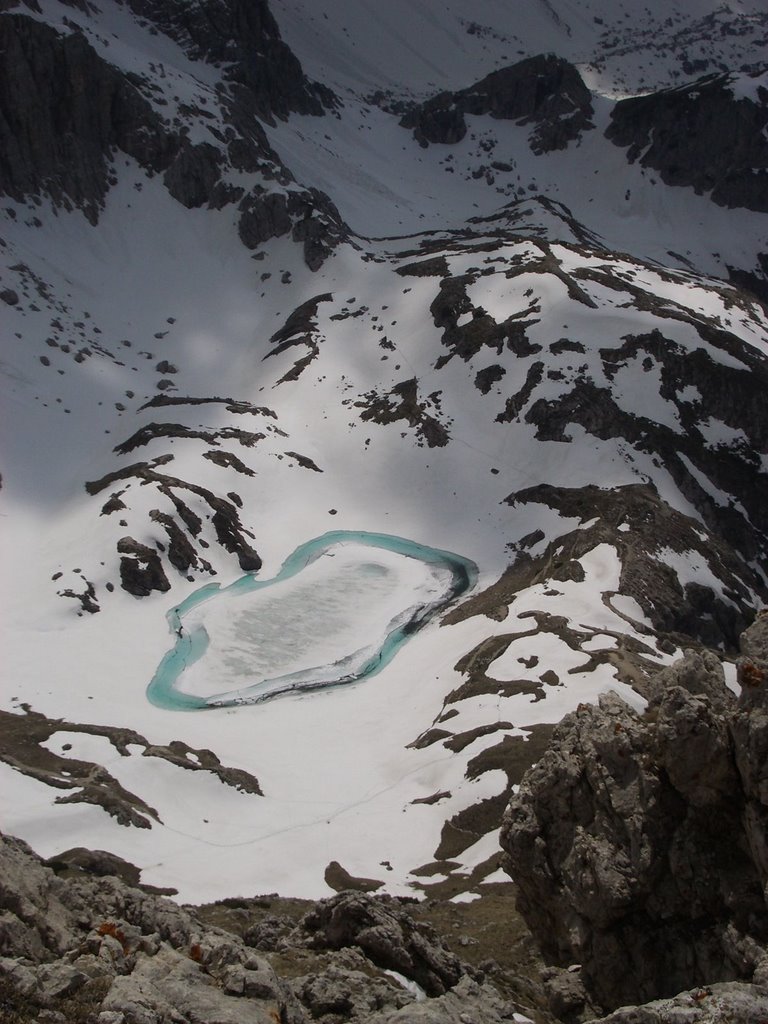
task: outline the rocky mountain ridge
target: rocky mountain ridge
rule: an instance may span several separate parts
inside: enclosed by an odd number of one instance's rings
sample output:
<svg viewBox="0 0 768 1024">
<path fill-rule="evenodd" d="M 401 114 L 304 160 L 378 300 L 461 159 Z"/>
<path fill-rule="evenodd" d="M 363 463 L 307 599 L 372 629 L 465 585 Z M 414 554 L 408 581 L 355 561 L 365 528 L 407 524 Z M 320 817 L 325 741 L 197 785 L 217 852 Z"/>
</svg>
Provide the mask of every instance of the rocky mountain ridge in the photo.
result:
<svg viewBox="0 0 768 1024">
<path fill-rule="evenodd" d="M 765 847 L 766 693 L 768 658 L 768 617 L 762 615 L 743 635 L 738 674 L 741 691 L 738 701 L 726 686 L 718 658 L 692 651 L 656 676 L 648 706 L 641 717 L 614 695 L 603 696 L 598 707 L 585 705 L 564 720 L 555 732 L 552 747 L 527 775 L 506 812 L 501 841 L 507 853 L 506 866 L 521 888 L 519 906 L 548 956 L 560 963 L 580 962 L 587 987 L 602 1005 L 614 1006 L 672 995 L 686 987 L 754 977 L 765 985 L 767 932 Z"/>
<path fill-rule="evenodd" d="M 211 12 L 198 8 L 187 24 L 179 11 L 171 15 L 165 5 L 136 4 L 136 12 L 157 22 L 170 36 L 188 42 L 197 60 L 226 61 L 231 69 L 224 82 L 198 96 L 201 106 L 175 99 L 173 117 L 163 89 L 148 76 L 121 70 L 95 49 L 82 31 L 61 32 L 29 15 L 10 10 L 0 21 L 0 47 L 4 55 L 0 92 L 3 158 L 0 167 L 0 190 L 17 202 L 45 194 L 58 206 L 80 209 L 95 226 L 108 190 L 116 181 L 113 161 L 117 151 L 131 157 L 149 174 L 161 174 L 171 196 L 186 208 L 218 209 L 235 202 L 240 210 L 239 235 L 249 249 L 287 232 L 304 242 L 308 264 L 319 267 L 324 249 L 320 220 L 308 227 L 309 219 L 330 217 L 340 231 L 340 218 L 328 199 L 315 191 L 290 186 L 294 178 L 270 146 L 260 122 L 273 116 L 287 117 L 289 110 L 320 115 L 325 108 L 307 83 L 295 58 L 282 42 L 265 2 L 260 7 L 211 4 Z M 190 143 L 190 125 L 200 118 L 223 121 L 228 127 L 209 134 L 207 142 Z M 263 184 L 247 190 L 228 179 L 244 174 L 281 185 L 262 202 Z M 233 62 L 242 47 L 250 53 L 257 45 L 264 54 L 262 62 Z M 231 22 L 216 26 L 215 11 L 226 13 Z"/>
</svg>

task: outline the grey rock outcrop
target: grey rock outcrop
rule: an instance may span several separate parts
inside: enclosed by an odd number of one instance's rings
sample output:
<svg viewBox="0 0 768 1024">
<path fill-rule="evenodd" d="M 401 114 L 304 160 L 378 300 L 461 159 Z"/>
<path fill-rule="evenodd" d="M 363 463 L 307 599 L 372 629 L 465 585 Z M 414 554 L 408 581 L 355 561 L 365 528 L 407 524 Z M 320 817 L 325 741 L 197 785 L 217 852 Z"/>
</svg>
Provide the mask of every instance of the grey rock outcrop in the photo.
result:
<svg viewBox="0 0 768 1024">
<path fill-rule="evenodd" d="M 535 398 L 523 416 L 526 421 L 536 425 L 538 438 L 568 443 L 570 424 L 578 423 L 594 437 L 622 437 L 658 458 L 674 478 L 676 485 L 715 533 L 753 559 L 765 547 L 761 534 L 768 530 L 768 492 L 753 460 L 746 451 L 709 452 L 698 439 L 701 423 L 696 410 L 675 398 L 678 383 L 685 378 L 699 390 L 708 413 L 744 430 L 756 450 L 762 451 L 768 441 L 768 417 L 762 397 L 768 378 L 765 365 L 748 346 L 742 344 L 729 332 L 707 326 L 699 334 L 705 342 L 737 359 L 741 365 L 724 370 L 716 352 L 708 353 L 702 347 L 687 353 L 673 341 L 668 330 L 623 336 L 620 344 L 600 349 L 605 375 L 611 382 L 626 360 L 635 357 L 657 360 L 661 367 L 661 395 L 674 401 L 687 434 L 681 435 L 649 417 L 624 412 L 611 389 L 594 381 L 577 382 L 571 391 L 555 401 Z M 717 488 L 736 492 L 748 511 L 745 517 L 734 508 L 720 508 L 697 479 L 700 473 L 709 478 Z M 638 293 L 639 304 L 647 303 Z"/>
<path fill-rule="evenodd" d="M 584 131 L 593 127 L 591 96 L 576 68 L 563 59 L 552 54 L 528 58 L 514 65 L 495 71 L 468 88 L 455 92 L 444 92 L 409 111 L 400 122 L 402 126 L 412 128 L 416 139 L 424 146 L 431 143 L 454 144 L 462 140 L 467 131 L 466 114 L 481 115 L 535 125 L 529 143 L 536 154 L 565 148 Z"/>
<path fill-rule="evenodd" d="M 273 1024 L 276 1019 L 292 1024 L 303 1022 L 305 1015 L 289 986 L 280 981 L 267 961 L 228 933 L 201 925 L 185 909 L 126 885 L 116 877 L 76 876 L 61 880 L 22 841 L 0 836 L 0 976 L 10 988 L 41 1007 L 55 1007 L 76 992 L 104 1013 L 114 1013 L 123 1024 L 157 1024 L 171 1020 L 175 1024 Z"/>
<path fill-rule="evenodd" d="M 598 487 L 564 488 L 541 485 L 516 492 L 506 499 L 512 507 L 539 502 L 584 522 L 594 522 L 553 540 L 539 557 L 520 557 L 508 572 L 508 585 L 516 587 L 515 577 L 530 579 L 562 578 L 571 563 L 600 542 L 610 543 L 619 551 L 622 565 L 619 590 L 635 599 L 658 634 L 669 634 L 678 646 L 688 646 L 691 641 L 735 651 L 739 636 L 751 619 L 754 594 L 767 596 L 761 577 L 734 554 L 734 550 L 755 550 L 760 534 L 751 526 L 740 533 L 738 524 L 724 516 L 719 523 L 713 518 L 704 534 L 700 522 L 674 509 L 650 485 L 630 485 L 613 488 Z M 721 590 L 679 579 L 677 573 L 658 552 L 697 551 L 723 585 Z M 697 676 L 704 687 L 706 674 L 698 676 L 698 668 L 711 662 L 712 655 L 701 654 L 702 663 L 673 669 Z"/>
<path fill-rule="evenodd" d="M 0 17 L 0 191 L 18 200 L 45 192 L 58 204 L 80 207 L 91 222 L 95 224 L 110 182 L 110 156 L 117 149 L 136 159 L 140 165 L 156 173 L 167 167 L 179 148 L 179 140 L 168 131 L 150 104 L 127 77 L 103 60 L 81 34 L 61 35 L 45 23 L 22 14 L 6 13 Z"/>
<path fill-rule="evenodd" d="M 46 866 L 58 872 L 66 870 L 75 871 L 82 871 L 101 877 L 114 876 L 119 878 L 130 886 L 139 886 L 141 871 L 129 862 L 118 856 L 107 851 L 99 850 L 92 850 L 79 847 L 67 850 L 45 861 Z"/>
<path fill-rule="evenodd" d="M 171 196 L 188 209 L 206 206 L 215 209 L 240 202 L 240 238 L 251 249 L 274 237 L 290 233 L 303 247 L 307 264 L 316 271 L 347 230 L 329 198 L 317 190 L 294 186 L 286 195 L 257 185 L 246 197 L 244 188 L 225 181 L 230 166 L 286 185 L 294 180 L 270 146 L 258 118 L 273 122 L 273 115 L 285 118 L 290 111 L 320 115 L 334 100 L 329 90 L 308 83 L 295 56 L 284 43 L 265 0 L 209 0 L 202 4 L 178 6 L 155 0 L 131 0 L 132 9 L 184 45 L 194 59 L 228 63 L 224 83 L 217 87 L 216 100 L 224 127 L 215 134 L 221 146 L 206 141 L 193 145 L 183 131 L 163 118 L 147 97 L 146 82 L 138 75 L 126 74 L 103 58 L 80 31 L 62 33 L 27 14 L 0 12 L 0 192 L 20 202 L 31 196 L 48 196 L 57 207 L 81 209 L 91 223 L 96 225 L 108 191 L 116 180 L 114 156 L 121 151 L 152 175 L 160 173 Z M 5 302 L 12 303 L 13 291 L 5 290 Z"/>
<path fill-rule="evenodd" d="M 251 544 L 253 533 L 241 523 L 236 503 L 228 498 L 224 498 L 201 486 L 158 472 L 157 468 L 174 458 L 170 454 L 153 459 L 151 464 L 142 462 L 123 467 L 85 485 L 88 494 L 96 495 L 116 481 L 135 479 L 155 484 L 160 495 L 170 499 L 188 532 L 187 537 L 168 514 L 158 510 L 150 510 L 149 518 L 163 528 L 168 541 L 168 561 L 178 569 L 196 567 L 210 572 L 210 565 L 193 543 L 200 533 L 201 521 L 178 494 L 188 492 L 202 498 L 212 511 L 211 522 L 218 544 L 227 552 L 235 556 L 242 571 L 256 571 L 261 568 L 261 558 Z M 121 584 L 124 589 L 138 597 L 147 596 L 152 590 L 167 591 L 170 586 L 158 551 L 165 552 L 165 543 L 155 540 L 157 550 L 126 535 L 117 541 L 117 552 L 121 555 L 120 566 Z M 192 432 L 178 425 L 168 424 L 151 426 L 138 432 L 115 450 L 129 451 L 153 436 L 202 436 L 210 440 L 214 434 Z M 259 436 L 230 427 L 222 436 L 235 437 L 247 446 L 257 442 Z"/>
<path fill-rule="evenodd" d="M 617 145 L 628 148 L 628 160 L 657 170 L 666 184 L 693 187 L 697 193 L 709 193 L 714 203 L 731 208 L 740 207 L 762 212 L 768 211 L 768 141 L 764 135 L 768 122 L 768 80 L 764 73 L 745 77 L 754 81 L 754 96 L 740 95 L 732 86 L 733 76 L 726 74 L 709 75 L 688 85 L 620 101 L 614 109 L 606 137 Z"/>
<path fill-rule="evenodd" d="M 164 176 L 164 182 L 171 195 L 187 209 L 197 208 L 207 204 L 212 206 L 225 205 L 216 198 L 222 160 L 222 152 L 208 142 L 192 146 L 187 141 L 180 149 Z M 219 198 L 226 199 L 225 193 Z"/>
<path fill-rule="evenodd" d="M 127 789 L 105 768 L 97 762 L 68 756 L 67 749 L 59 753 L 49 745 L 50 738 L 63 731 L 103 738 L 120 757 L 138 756 L 161 759 L 187 772 L 203 772 L 244 794 L 260 796 L 262 791 L 257 778 L 244 770 L 223 764 L 214 752 L 206 748 L 194 749 L 178 739 L 166 744 L 153 744 L 138 732 L 129 729 L 52 719 L 23 704 L 14 714 L 0 710 L 0 760 L 19 772 L 48 787 L 56 803 L 85 803 L 101 808 L 122 826 L 149 829 L 160 819 L 157 811 L 138 794 Z M 105 851 L 74 848 L 57 854 L 46 863 L 56 872 L 85 872 L 96 876 L 116 875 L 130 885 L 140 884 L 137 869 L 119 856 Z"/>
<path fill-rule="evenodd" d="M 321 116 L 337 102 L 332 90 L 306 79 L 299 61 L 281 37 L 278 26 L 266 0 L 206 0 L 193 4 L 174 4 L 159 0 L 128 0 L 131 9 L 140 16 L 146 18 L 185 48 L 192 58 L 226 66 L 228 80 L 246 87 L 253 96 L 260 117 L 273 123 L 273 116 L 285 119 L 291 112 Z"/>
<path fill-rule="evenodd" d="M 239 238 L 248 249 L 256 249 L 270 239 L 291 233 L 293 240 L 303 244 L 305 262 L 311 270 L 317 270 L 338 242 L 347 236 L 347 229 L 334 205 L 326 195 L 317 189 L 300 190 L 296 189 L 286 193 L 278 192 L 267 192 L 260 188 L 255 188 L 240 202 L 239 209 L 241 214 L 238 224 Z"/>
<path fill-rule="evenodd" d="M 240 970 L 233 964 L 221 969 L 209 969 L 207 965 L 171 949 L 163 949 L 154 955 L 140 957 L 132 973 L 115 978 L 102 1004 L 102 1010 L 122 1013 L 127 1024 L 160 1024 L 165 1021 L 202 1021 L 212 1024 L 274 1024 L 276 1018 L 288 1024 L 299 1024 L 304 1021 L 304 1014 L 266 962 L 252 956 Z M 257 993 L 234 981 L 251 973 L 259 975 L 261 980 Z"/>
<path fill-rule="evenodd" d="M 165 592 L 169 590 L 170 586 L 157 551 L 137 541 L 131 537 L 122 537 L 118 543 L 117 550 L 121 554 L 120 565 L 121 584 L 124 589 L 135 596 L 140 597 L 146 596 L 154 590 Z"/>
<path fill-rule="evenodd" d="M 388 981 L 372 979 L 362 971 L 335 966 L 331 966 L 321 974 L 313 974 L 295 979 L 293 985 L 303 1004 L 314 1018 L 321 1018 L 332 1014 L 345 1018 L 362 1016 L 386 1009 L 397 1010 L 413 1001 L 413 997 L 400 987 Z"/>
<path fill-rule="evenodd" d="M 762 615 L 743 637 L 739 676 L 743 692 L 735 706 L 708 657 L 693 654 L 663 673 L 645 715 L 638 715 L 613 693 L 602 698 L 599 707 L 583 705 L 560 724 L 549 751 L 528 773 L 506 812 L 502 833 L 507 869 L 520 888 L 519 907 L 548 958 L 559 964 L 581 962 L 584 983 L 600 1004 L 608 1008 L 671 996 L 692 986 L 751 979 L 768 946 L 768 774 L 766 770 L 768 720 L 768 620 Z M 625 1019 L 640 1022 L 668 1019 L 638 1016 Z"/>
<path fill-rule="evenodd" d="M 373 898 L 359 893 L 346 892 L 322 902 L 302 920 L 302 927 L 310 934 L 313 947 L 336 949 L 355 946 L 363 950 L 367 957 L 383 969 L 394 970 L 417 982 L 430 995 L 439 995 L 456 985 L 465 971 L 458 958 L 442 946 L 433 930 L 423 923 L 414 921 L 405 911 L 398 901 L 388 897 Z"/>
<path fill-rule="evenodd" d="M 22 957 L 31 961 L 41 961 L 50 956 L 63 954 L 77 929 L 78 921 L 85 909 L 77 898 L 64 902 L 61 897 L 66 886 L 35 857 L 24 842 L 5 836 L 2 841 L 2 872 L 0 876 L 0 955 Z"/>
<path fill-rule="evenodd" d="M 449 623 L 507 605 L 523 588 L 553 580 L 567 580 L 580 570 L 579 559 L 601 542 L 615 547 L 622 565 L 617 592 L 634 598 L 666 650 L 707 644 L 733 653 L 738 649 L 739 637 L 752 617 L 755 599 L 768 600 L 768 592 L 759 573 L 733 552 L 740 549 L 722 537 L 729 524 L 724 519 L 720 530 L 714 521 L 704 531 L 700 520 L 684 515 L 665 501 L 652 485 L 560 487 L 544 484 L 511 493 L 505 501 L 513 507 L 541 504 L 580 524 L 550 539 L 543 551 L 533 554 L 527 549 L 545 539 L 543 532 L 534 533 L 518 541 L 516 558 L 496 583 L 483 592 L 477 593 L 449 614 Z M 723 700 L 730 700 L 722 688 L 722 671 L 714 655 L 703 650 L 695 665 L 674 667 L 671 672 L 695 676 L 698 687 L 708 688 L 711 671 L 716 675 L 706 692 L 716 685 Z M 681 578 L 670 563 L 677 552 L 695 552 L 721 585 L 706 586 Z M 658 672 L 658 664 L 650 661 L 630 682 L 648 699 L 662 686 L 654 677 Z M 649 631 L 647 625 L 621 611 L 641 633 Z M 758 535 L 750 529 L 746 541 L 749 550 L 754 550 Z M 613 595 L 606 593 L 603 598 L 610 604 Z"/>
<path fill-rule="evenodd" d="M 501 1024 L 515 1019 L 515 1009 L 513 1004 L 502 999 L 492 986 L 478 983 L 464 976 L 454 989 L 439 997 L 423 1002 L 411 1003 L 402 1009 L 375 1014 L 368 1019 L 368 1024 L 470 1024 Z"/>
<path fill-rule="evenodd" d="M 671 999 L 655 1000 L 640 1007 L 622 1007 L 594 1024 L 722 1024 L 759 1024 L 768 1018 L 768 987 L 735 982 L 729 982 L 700 988 L 679 994 Z"/>
<path fill-rule="evenodd" d="M 706 696 L 714 709 L 722 711 L 733 706 L 736 700 L 734 694 L 726 687 L 723 666 L 718 656 L 711 651 L 686 650 L 684 657 L 661 671 L 650 680 L 651 696 L 660 701 L 668 691 L 677 686 L 681 687 L 690 694 Z"/>
<path fill-rule="evenodd" d="M 21 841 L 0 835 L 0 1016 L 7 1010 L 14 1020 L 68 1020 L 75 999 L 78 1019 L 108 1024 L 302 1024 L 314 1019 L 330 1024 L 465 1024 L 499 1024 L 517 1012 L 517 1005 L 504 999 L 490 983 L 474 981 L 469 968 L 446 950 L 430 927 L 411 918 L 400 900 L 347 893 L 318 904 L 296 927 L 283 931 L 274 964 L 234 935 L 207 924 L 188 909 L 128 885 L 117 877 L 73 872 L 60 878 Z M 94 862 L 98 869 L 123 868 L 87 851 L 71 851 L 54 861 Z M 424 1001 L 391 970 L 427 986 L 437 997 Z"/>
</svg>

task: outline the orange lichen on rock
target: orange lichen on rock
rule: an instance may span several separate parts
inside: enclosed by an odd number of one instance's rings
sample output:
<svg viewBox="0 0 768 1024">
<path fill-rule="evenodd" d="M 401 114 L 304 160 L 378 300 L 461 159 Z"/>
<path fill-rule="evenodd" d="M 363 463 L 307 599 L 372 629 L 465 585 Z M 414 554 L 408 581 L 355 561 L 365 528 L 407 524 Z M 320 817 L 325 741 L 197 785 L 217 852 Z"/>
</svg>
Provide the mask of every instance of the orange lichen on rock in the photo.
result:
<svg viewBox="0 0 768 1024">
<path fill-rule="evenodd" d="M 768 671 L 766 668 L 759 666 L 750 660 L 745 660 L 740 663 L 738 670 L 738 681 L 741 686 L 753 688 L 765 685 L 768 680 Z"/>
<path fill-rule="evenodd" d="M 124 933 L 115 922 L 109 921 L 105 921 L 98 927 L 97 932 L 99 936 L 110 936 L 114 938 L 119 942 L 123 949 L 124 953 L 128 954 L 128 942 Z"/>
</svg>

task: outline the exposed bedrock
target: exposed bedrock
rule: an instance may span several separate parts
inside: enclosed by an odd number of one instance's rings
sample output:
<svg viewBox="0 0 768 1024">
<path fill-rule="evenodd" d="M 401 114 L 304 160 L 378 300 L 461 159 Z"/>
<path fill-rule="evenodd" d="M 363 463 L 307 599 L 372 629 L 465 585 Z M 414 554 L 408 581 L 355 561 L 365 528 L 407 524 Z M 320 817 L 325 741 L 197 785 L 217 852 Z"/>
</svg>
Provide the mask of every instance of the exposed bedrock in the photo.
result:
<svg viewBox="0 0 768 1024">
<path fill-rule="evenodd" d="M 432 929 L 411 917 L 401 902 L 347 894 L 315 905 L 293 929 L 290 917 L 271 924 L 285 923 L 278 953 L 258 952 L 239 937 L 206 923 L 211 917 L 132 887 L 137 872 L 128 863 L 97 851 L 73 850 L 51 860 L 67 877 L 59 877 L 21 841 L 0 835 L 0 1014 L 12 1021 L 96 1021 L 107 1024 L 305 1024 L 317 1019 L 332 1024 L 499 1024 L 516 1018 L 522 1007 L 502 997 L 489 983 L 473 979 L 476 972 L 446 951 Z M 437 994 L 423 1002 L 386 971 L 386 961 L 411 980 L 422 976 Z M 228 901 L 227 910 L 245 912 L 251 900 Z M 325 935 L 334 942 L 323 945 Z"/>
<path fill-rule="evenodd" d="M 538 570 L 537 578 L 567 578 L 569 566 L 600 542 L 614 544 L 621 560 L 619 591 L 635 599 L 657 632 L 670 634 L 672 640 L 682 644 L 690 640 L 735 651 L 739 635 L 753 616 L 755 595 L 764 600 L 768 594 L 761 578 L 714 530 L 705 532 L 699 522 L 677 511 L 661 498 L 652 485 L 635 485 L 606 489 L 594 485 L 571 489 L 542 485 L 515 493 L 508 500 L 511 504 L 541 502 L 568 517 L 579 517 L 584 523 L 597 518 L 597 522 L 553 540 L 540 557 L 513 567 L 525 575 L 533 568 Z M 711 574 L 706 584 L 681 580 L 670 563 L 677 554 L 701 559 Z"/>
<path fill-rule="evenodd" d="M 519 540 L 514 561 L 493 585 L 472 596 L 445 617 L 448 624 L 479 614 L 503 619 L 517 594 L 529 587 L 583 577 L 582 558 L 601 543 L 614 547 L 621 565 L 617 591 L 634 599 L 650 622 L 656 635 L 680 647 L 694 642 L 736 651 L 739 635 L 754 615 L 755 602 L 768 601 L 768 592 L 761 577 L 716 531 L 705 530 L 700 522 L 679 512 L 663 500 L 652 485 L 638 484 L 604 489 L 593 484 L 576 489 L 541 485 L 512 493 L 506 500 L 512 507 L 540 504 L 579 524 L 551 537 L 543 550 L 532 553 L 528 550 L 546 539 L 540 531 Z M 689 559 L 706 568 L 700 583 L 678 576 L 673 564 L 678 555 L 684 565 Z M 637 663 L 641 673 L 630 681 L 642 690 L 648 679 L 647 667 Z M 651 633 L 646 624 L 635 622 L 635 629 Z M 603 599 L 610 605 L 613 595 L 606 592 Z"/>
<path fill-rule="evenodd" d="M 505 816 L 501 837 L 506 867 L 520 889 L 519 907 L 547 957 L 562 966 L 579 961 L 587 988 L 606 1009 L 670 996 L 695 986 L 736 980 L 766 982 L 768 930 L 768 616 L 761 615 L 744 635 L 738 672 L 742 690 L 738 700 L 726 689 L 718 660 L 688 653 L 683 661 L 664 671 L 646 712 L 640 716 L 613 693 L 602 697 L 599 707 L 582 705 L 562 721 L 546 754 L 526 775 Z M 650 1015 L 616 1019 L 664 1020 Z"/>
<path fill-rule="evenodd" d="M 200 1024 L 266 1024 L 274 1019 L 297 1024 L 306 1018 L 288 986 L 279 980 L 266 960 L 220 930 L 202 927 L 186 910 L 126 885 L 116 877 L 95 877 L 85 874 L 60 880 L 21 841 L 0 836 L 0 975 L 5 986 L 6 1004 L 12 1009 L 16 1000 L 7 998 L 12 992 L 25 1009 L 67 1007 L 60 999 L 77 995 L 81 1006 L 110 1013 L 107 1019 L 132 1024 L 157 1024 L 160 1020 Z M 66 1018 L 58 1011 L 55 1020 Z"/>
<path fill-rule="evenodd" d="M 640 1007 L 622 1007 L 594 1024 L 683 1024 L 760 1024 L 764 1020 L 768 1003 L 768 987 L 764 984 L 749 984 L 741 982 L 729 982 L 706 986 L 679 994 L 672 998 L 653 1001 Z"/>
<path fill-rule="evenodd" d="M 198 5 L 170 5 L 147 0 L 133 0 L 132 6 L 190 49 L 197 58 L 231 61 L 228 84 L 217 86 L 215 104 L 224 123 L 215 136 L 220 145 L 204 142 L 193 145 L 178 126 L 164 119 L 150 101 L 153 95 L 140 75 L 125 73 L 100 56 L 81 32 L 62 34 L 32 17 L 16 13 L 0 13 L 0 193 L 19 201 L 47 194 L 56 206 L 81 209 L 92 224 L 96 224 L 109 189 L 117 181 L 113 158 L 118 151 L 130 156 L 149 174 L 161 173 L 169 194 L 186 208 L 218 208 L 240 202 L 240 238 L 249 249 L 285 233 L 302 245 L 308 266 L 315 271 L 347 230 L 331 201 L 320 191 L 293 186 L 286 194 L 282 189 L 294 180 L 270 146 L 258 118 L 286 117 L 289 111 L 321 113 L 332 94 L 306 82 L 298 62 L 280 37 L 266 3 L 214 0 Z M 250 193 L 226 180 L 231 170 L 258 173 L 263 181 L 278 180 L 282 191 L 273 193 L 257 183 Z"/>
<path fill-rule="evenodd" d="M 137 14 L 150 20 L 164 33 L 180 44 L 193 59 L 228 65 L 227 77 L 232 81 L 246 86 L 253 96 L 260 117 L 271 122 L 274 115 L 284 120 L 291 113 L 322 115 L 337 102 L 332 90 L 306 79 L 299 61 L 284 41 L 266 0 L 206 0 L 193 4 L 176 4 L 161 0 L 128 0 L 131 9 Z"/>
<path fill-rule="evenodd" d="M 389 897 L 374 899 L 358 893 L 344 892 L 328 900 L 321 901 L 303 920 L 303 926 L 312 936 L 312 943 L 315 947 L 337 949 L 352 946 L 359 946 L 371 960 L 382 968 L 395 970 L 416 981 L 431 995 L 440 995 L 457 984 L 464 972 L 463 966 L 457 957 L 442 947 L 433 930 L 426 924 L 414 921 L 396 900 Z"/>
<path fill-rule="evenodd" d="M 327 195 L 316 189 L 297 189 L 287 192 L 268 192 L 257 186 L 241 202 L 239 208 L 241 212 L 238 228 L 240 239 L 247 248 L 254 249 L 270 239 L 291 233 L 293 240 L 303 244 L 305 260 L 310 270 L 317 270 L 335 245 L 349 233 L 334 205 Z"/>
<path fill-rule="evenodd" d="M 627 335 L 620 346 L 599 350 L 609 387 L 587 379 L 577 380 L 572 388 L 556 399 L 536 398 L 536 390 L 521 397 L 519 415 L 536 426 L 538 439 L 570 442 L 569 426 L 576 423 L 598 439 L 623 437 L 639 451 L 650 455 L 669 472 L 684 497 L 694 506 L 710 529 L 721 536 L 748 560 L 760 558 L 768 533 L 768 479 L 760 470 L 758 453 L 768 449 L 768 418 L 762 396 L 768 377 L 764 361 L 727 332 L 700 325 L 699 333 L 709 344 L 742 362 L 744 368 L 726 365 L 702 348 L 687 352 L 657 330 L 641 335 Z M 660 396 L 673 405 L 682 430 L 623 409 L 611 385 L 618 371 L 646 354 L 648 366 L 658 362 L 661 378 Z M 707 443 L 705 431 L 708 418 L 722 422 L 745 436 L 743 440 L 715 445 Z M 680 397 L 684 381 L 698 392 L 695 402 Z M 718 501 L 718 490 L 731 495 L 734 501 Z"/>
<path fill-rule="evenodd" d="M 531 148 L 536 154 L 565 148 L 584 131 L 593 127 L 591 96 L 575 67 L 551 53 L 528 58 L 514 65 L 495 71 L 468 88 L 454 92 L 443 92 L 411 110 L 400 122 L 404 127 L 412 128 L 416 139 L 424 146 L 430 143 L 455 144 L 467 133 L 466 114 L 485 115 L 535 126 L 530 138 Z"/>
<path fill-rule="evenodd" d="M 628 159 L 657 170 L 667 185 L 691 186 L 699 193 L 710 193 L 712 200 L 723 207 L 740 207 L 763 212 L 768 211 L 768 141 L 764 135 L 768 122 L 768 76 L 752 74 L 753 95 L 742 94 L 738 83 L 732 86 L 729 74 L 710 75 L 681 88 L 666 89 L 648 95 L 623 100 L 616 104 L 606 136 L 619 146 L 628 147 Z"/>
<path fill-rule="evenodd" d="M 21 774 L 28 776 L 60 793 L 55 799 L 56 803 L 85 803 L 100 807 L 122 825 L 148 829 L 159 819 L 158 812 L 139 795 L 124 788 L 109 771 L 97 763 L 67 755 L 65 746 L 59 754 L 54 747 L 63 733 L 103 737 L 122 758 L 137 756 L 159 758 L 185 771 L 209 773 L 223 784 L 248 794 L 262 795 L 258 780 L 246 771 L 222 764 L 217 755 L 209 749 L 194 749 L 178 739 L 164 745 L 152 743 L 136 731 L 118 727 L 84 724 L 49 718 L 25 705 L 21 705 L 24 715 L 0 711 L 0 760 Z"/>
<path fill-rule="evenodd" d="M 130 483 L 120 494 L 128 493 L 133 482 L 156 485 L 159 498 L 167 500 L 174 508 L 179 521 L 162 509 L 150 510 L 149 519 L 165 531 L 167 544 L 155 538 L 156 549 L 127 536 L 117 541 L 117 551 L 121 555 L 120 570 L 122 588 L 138 597 L 148 596 L 153 590 L 164 592 L 170 589 L 162 555 L 180 572 L 186 573 L 192 569 L 208 574 L 214 574 L 210 562 L 203 556 L 202 549 L 209 545 L 200 536 L 203 523 L 200 517 L 182 498 L 192 496 L 206 512 L 218 545 L 226 552 L 236 557 L 239 566 L 244 572 L 260 570 L 262 563 L 260 556 L 250 543 L 254 535 L 241 523 L 236 502 L 228 496 L 224 498 L 201 486 L 158 472 L 157 467 L 163 465 L 173 457 L 168 455 L 156 457 L 151 463 L 135 463 L 107 474 L 99 480 L 86 482 L 86 491 L 94 496 L 119 479 Z M 235 428 L 226 428 L 215 436 L 235 437 L 248 447 L 264 436 Z M 156 434 L 153 423 L 146 434 L 140 431 L 126 443 L 133 447 L 155 436 L 165 436 L 161 428 Z M 102 514 L 110 514 L 120 507 L 121 498 L 114 493 L 102 509 Z M 186 436 L 183 427 L 172 424 L 168 428 L 172 436 Z M 227 466 L 234 465 L 232 453 L 223 456 Z M 212 435 L 204 435 L 206 440 L 215 440 Z M 242 469 L 248 468 L 236 460 Z"/>
<path fill-rule="evenodd" d="M 165 592 L 170 589 L 170 584 L 165 574 L 160 557 L 157 551 L 137 541 L 131 537 L 127 536 L 120 539 L 117 545 L 117 552 L 121 554 L 120 567 L 121 587 L 138 598 L 147 596 L 154 590 Z"/>
<path fill-rule="evenodd" d="M 414 429 L 420 446 L 425 444 L 429 447 L 444 447 L 450 439 L 449 431 L 440 418 L 441 412 L 440 404 L 441 392 L 437 391 L 427 396 L 420 395 L 417 378 L 413 378 L 395 384 L 390 390 L 382 392 L 372 391 L 364 395 L 355 405 L 363 410 L 360 414 L 361 420 L 387 424 L 403 421 Z M 438 414 L 434 416 L 430 410 Z"/>
<path fill-rule="evenodd" d="M 181 143 L 165 129 L 162 121 L 136 87 L 125 75 L 99 57 L 82 34 L 60 35 L 52 27 L 25 15 L 4 13 L 0 19 L 0 189 L 16 200 L 45 192 L 58 204 L 78 206 L 94 224 L 110 184 L 110 156 L 116 148 L 137 160 L 142 166 L 157 173 L 169 165 Z"/>
</svg>

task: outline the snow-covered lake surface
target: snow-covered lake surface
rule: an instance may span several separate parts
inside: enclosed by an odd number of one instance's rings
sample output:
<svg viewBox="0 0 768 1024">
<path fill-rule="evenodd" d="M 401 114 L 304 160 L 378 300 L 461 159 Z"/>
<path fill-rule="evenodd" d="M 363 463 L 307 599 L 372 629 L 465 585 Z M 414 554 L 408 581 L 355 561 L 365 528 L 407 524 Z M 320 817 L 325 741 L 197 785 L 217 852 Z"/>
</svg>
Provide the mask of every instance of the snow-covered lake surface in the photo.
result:
<svg viewBox="0 0 768 1024">
<path fill-rule="evenodd" d="M 173 648 L 165 655 L 147 691 L 151 702 L 167 709 L 197 709 L 260 702 L 283 693 L 354 682 L 376 673 L 393 658 L 399 648 L 440 610 L 471 587 L 477 579 L 477 566 L 467 558 L 389 535 L 350 531 L 333 531 L 297 547 L 272 579 L 263 580 L 250 573 L 223 589 L 215 584 L 201 588 L 168 613 L 168 622 L 177 639 Z"/>
</svg>

